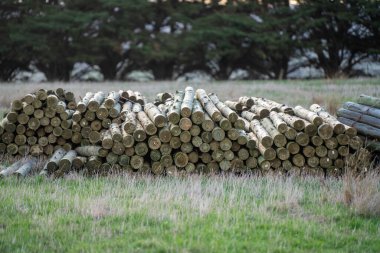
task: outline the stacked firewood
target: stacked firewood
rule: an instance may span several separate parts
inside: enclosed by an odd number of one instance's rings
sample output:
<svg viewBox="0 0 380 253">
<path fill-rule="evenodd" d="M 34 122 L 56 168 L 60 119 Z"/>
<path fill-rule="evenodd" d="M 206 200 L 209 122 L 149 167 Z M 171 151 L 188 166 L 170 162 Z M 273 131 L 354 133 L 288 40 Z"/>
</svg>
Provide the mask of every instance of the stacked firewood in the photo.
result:
<svg viewBox="0 0 380 253">
<path fill-rule="evenodd" d="M 72 116 L 76 107 L 74 93 L 65 91 L 60 88 L 55 91 L 41 89 L 34 93 L 28 94 L 19 100 L 14 100 L 11 105 L 11 109 L 2 120 L 0 124 L 0 133 L 1 137 L 0 146 L 0 153 L 6 153 L 10 155 L 19 155 L 23 156 L 29 154 L 36 156 L 44 154 L 50 156 L 58 145 L 67 149 L 72 149 Z"/>
<path fill-rule="evenodd" d="M 20 115 L 32 115 L 24 111 L 24 107 L 30 107 L 35 100 L 28 97 L 38 97 L 38 92 L 27 96 L 20 101 L 12 103 L 12 110 L 1 123 L 2 139 L 2 151 L 11 155 L 28 153 L 30 147 L 30 154 L 37 156 L 44 153 L 50 158 L 40 173 L 59 177 L 72 170 L 82 170 L 88 174 L 108 173 L 110 171 L 122 171 L 152 173 L 158 175 L 229 172 L 240 173 L 249 171 L 254 172 L 296 173 L 307 172 L 319 174 L 330 173 L 340 173 L 349 154 L 360 148 L 363 141 L 356 135 L 356 129 L 341 123 L 318 105 L 313 105 L 308 109 L 298 106 L 293 108 L 268 99 L 253 97 L 242 97 L 235 101 L 221 101 L 215 93 L 208 94 L 202 89 L 195 90 L 188 86 L 184 91 L 158 94 L 154 103 L 147 102 L 139 92 L 127 91 L 87 93 L 76 106 L 68 93 L 46 91 L 46 102 L 41 102 L 42 112 L 54 110 L 54 115 L 48 117 L 45 113 L 32 119 L 47 117 L 49 123 L 42 127 L 21 119 L 24 124 L 17 123 Z M 32 136 L 36 136 L 36 143 L 29 143 L 28 138 L 31 134 L 25 135 L 25 143 L 14 133 L 20 125 L 25 125 L 25 132 L 33 132 Z M 51 102 L 49 97 L 56 98 L 56 102 Z M 43 146 L 45 142 L 40 140 L 46 138 L 47 144 Z M 50 145 L 49 150 L 44 152 L 47 145 Z M 13 168 L 4 174 L 9 175 Z M 24 149 L 28 151 L 19 152 Z"/>
<path fill-rule="evenodd" d="M 365 95 L 361 95 L 358 100 L 357 103 L 353 102 L 348 102 L 344 103 L 342 108 L 337 111 L 338 119 L 342 123 L 352 127 L 356 128 L 361 138 L 365 142 L 365 146 L 370 149 L 376 151 L 380 151 L 380 98 Z"/>
</svg>

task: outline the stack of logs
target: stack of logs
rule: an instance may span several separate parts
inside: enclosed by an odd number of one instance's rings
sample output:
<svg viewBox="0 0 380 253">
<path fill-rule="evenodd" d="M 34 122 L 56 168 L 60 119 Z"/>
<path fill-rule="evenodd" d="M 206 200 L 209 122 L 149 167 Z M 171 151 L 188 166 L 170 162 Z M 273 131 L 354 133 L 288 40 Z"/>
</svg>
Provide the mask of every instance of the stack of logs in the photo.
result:
<svg viewBox="0 0 380 253">
<path fill-rule="evenodd" d="M 365 143 L 365 146 L 370 149 L 376 151 L 380 152 L 380 98 L 365 95 L 361 95 L 357 101 L 357 103 L 353 102 L 348 102 L 344 103 L 342 108 L 337 111 L 338 119 L 342 123 L 356 128 L 362 139 Z"/>
<path fill-rule="evenodd" d="M 0 124 L 0 133 L 1 137 L 0 146 L 0 153 L 6 153 L 10 155 L 14 155 L 18 154 L 22 156 L 29 154 L 36 156 L 44 154 L 48 156 L 52 155 L 56 146 L 61 146 L 67 149 L 71 149 L 72 145 L 71 141 L 72 135 L 72 116 L 77 106 L 73 92 L 67 92 L 60 88 L 55 91 L 41 89 L 34 93 L 28 94 L 20 100 L 14 100 L 11 105 L 11 110 L 3 119 Z"/>
<path fill-rule="evenodd" d="M 317 105 L 312 105 L 309 110 L 299 106 L 293 108 L 267 99 L 254 97 L 242 97 L 235 101 L 221 101 L 215 93 L 208 94 L 202 89 L 195 90 L 190 86 L 183 91 L 178 91 L 173 94 L 165 93 L 158 94 L 155 103 L 148 103 L 140 93 L 129 91 L 87 93 L 76 106 L 69 107 L 70 102 L 76 102 L 67 98 L 63 91 L 63 97 L 56 92 L 46 92 L 46 104 L 37 94 L 31 94 L 35 99 L 23 99 L 16 103 L 12 103 L 12 110 L 2 122 L 2 150 L 11 155 L 28 153 L 19 151 L 21 146 L 31 146 L 31 154 L 35 156 L 45 152 L 50 158 L 40 173 L 59 177 L 72 170 L 82 170 L 88 174 L 102 174 L 110 171 L 149 172 L 158 175 L 165 174 L 214 173 L 230 171 L 236 173 L 249 172 L 302 173 L 333 174 L 340 173 L 345 164 L 345 158 L 361 147 L 362 141 L 356 134 L 356 129 L 343 124 Z M 46 117 L 49 123 L 37 127 L 32 124 L 23 127 L 32 134 L 25 135 L 26 142 L 18 141 L 23 132 L 13 134 L 19 126 L 18 121 L 19 115 L 27 115 L 23 109 L 37 100 L 41 100 L 42 118 Z M 36 143 L 28 143 L 29 135 L 36 136 Z M 55 97 L 57 102 L 48 102 L 49 95 Z M 54 111 L 54 115 L 46 116 L 45 110 Z M 15 130 L 9 128 L 9 124 L 14 124 Z M 46 153 L 44 147 L 52 145 Z M 40 152 L 33 151 L 42 148 Z"/>
</svg>

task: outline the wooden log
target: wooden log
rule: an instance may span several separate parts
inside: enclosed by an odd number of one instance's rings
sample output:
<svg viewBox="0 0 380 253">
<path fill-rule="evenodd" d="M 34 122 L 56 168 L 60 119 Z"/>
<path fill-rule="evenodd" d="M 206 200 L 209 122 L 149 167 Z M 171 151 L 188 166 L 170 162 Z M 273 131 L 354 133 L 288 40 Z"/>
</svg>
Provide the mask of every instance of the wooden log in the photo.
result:
<svg viewBox="0 0 380 253">
<path fill-rule="evenodd" d="M 273 144 L 273 140 L 269 133 L 266 130 L 260 123 L 258 120 L 252 120 L 250 124 L 250 128 L 257 137 L 258 140 L 260 140 L 256 143 L 260 143 L 266 148 L 268 148 L 272 146 Z"/>
<path fill-rule="evenodd" d="M 156 95 L 156 99 L 157 97 L 158 101 L 163 103 L 168 99 L 172 98 L 172 94 L 165 92 L 161 93 L 157 93 Z"/>
<path fill-rule="evenodd" d="M 337 159 L 339 155 L 338 150 L 334 149 L 330 149 L 329 151 L 328 149 L 327 157 L 328 157 L 333 160 Z"/>
<path fill-rule="evenodd" d="M 199 149 L 202 153 L 206 153 L 210 151 L 210 145 L 207 143 L 202 143 L 199 148 Z"/>
<path fill-rule="evenodd" d="M 189 131 L 182 131 L 179 137 L 181 142 L 183 143 L 187 143 L 191 141 L 191 135 Z"/>
<path fill-rule="evenodd" d="M 223 130 L 227 131 L 231 129 L 232 127 L 231 122 L 226 118 L 222 116 L 221 120 L 219 121 L 219 125 Z"/>
<path fill-rule="evenodd" d="M 103 102 L 105 98 L 105 96 L 104 92 L 100 91 L 94 94 L 94 95 L 89 101 L 87 106 L 88 110 L 95 113 L 99 108 L 100 106 Z"/>
<path fill-rule="evenodd" d="M 294 128 L 290 127 L 284 134 L 287 139 L 290 140 L 295 140 L 297 135 L 297 131 Z"/>
<path fill-rule="evenodd" d="M 328 152 L 327 148 L 323 145 L 316 147 L 315 150 L 317 156 L 319 157 L 323 157 L 327 156 Z"/>
<path fill-rule="evenodd" d="M 2 177 L 6 177 L 11 175 L 15 173 L 24 163 L 24 161 L 23 160 L 19 160 L 17 161 L 11 165 L 0 172 L 0 178 Z"/>
<path fill-rule="evenodd" d="M 72 162 L 72 167 L 77 170 L 78 170 L 82 169 L 85 165 L 87 161 L 87 157 L 78 156 L 74 158 Z"/>
<path fill-rule="evenodd" d="M 269 111 L 273 111 L 278 112 L 280 111 L 277 103 L 273 101 L 267 100 L 263 98 L 256 97 L 252 97 L 252 98 L 256 105 L 258 105 L 268 109 Z"/>
<path fill-rule="evenodd" d="M 145 97 L 141 95 L 143 94 L 139 93 L 141 92 L 135 91 L 136 98 L 136 102 L 142 105 L 146 104 L 145 103 Z"/>
<path fill-rule="evenodd" d="M 96 173 L 100 168 L 102 164 L 100 157 L 96 156 L 90 156 L 87 161 L 86 168 L 88 168 L 91 173 Z"/>
<path fill-rule="evenodd" d="M 182 168 L 186 166 L 188 162 L 188 157 L 186 153 L 181 152 L 177 152 L 174 156 L 174 161 L 176 166 Z"/>
<path fill-rule="evenodd" d="M 238 118 L 238 117 L 237 113 L 230 108 L 222 102 L 219 99 L 216 94 L 212 93 L 208 95 L 210 96 L 209 97 L 222 114 L 223 116 L 227 118 L 229 122 L 234 123 Z"/>
<path fill-rule="evenodd" d="M 179 126 L 182 130 L 186 131 L 190 129 L 192 126 L 192 120 L 189 118 L 181 118 L 181 120 L 179 122 Z"/>
<path fill-rule="evenodd" d="M 209 132 L 213 130 L 215 126 L 215 123 L 214 122 L 208 114 L 209 113 L 205 113 L 204 115 L 204 119 L 202 123 L 202 128 L 204 131 L 208 131 Z"/>
<path fill-rule="evenodd" d="M 292 162 L 295 166 L 299 167 L 303 167 L 304 166 L 306 161 L 305 162 L 305 157 L 301 154 L 295 154 L 292 158 Z"/>
<path fill-rule="evenodd" d="M 103 102 L 96 111 L 95 114 L 98 119 L 102 120 L 108 117 L 109 117 L 109 111 L 107 107 L 106 107 L 104 102 Z M 88 111 L 89 114 L 92 111 Z M 93 115 L 92 113 L 91 115 Z M 88 120 L 90 120 L 89 118 Z"/>
<path fill-rule="evenodd" d="M 182 91 L 177 91 L 174 96 L 174 100 L 172 104 L 169 108 L 167 114 L 168 120 L 173 124 L 178 124 L 181 114 L 181 108 L 182 102 L 184 98 L 185 93 Z"/>
<path fill-rule="evenodd" d="M 171 155 L 169 154 L 165 155 L 162 155 L 161 159 L 160 160 L 161 165 L 165 168 L 167 168 L 171 166 L 172 166 L 173 162 L 173 159 Z"/>
<path fill-rule="evenodd" d="M 120 117 L 122 117 L 122 119 L 125 119 L 125 116 L 130 113 L 133 112 L 133 105 L 131 101 L 125 101 L 122 106 L 121 112 L 120 113 Z"/>
<path fill-rule="evenodd" d="M 248 111 L 243 111 L 241 114 L 242 117 L 250 122 L 251 121 L 255 119 L 260 119 L 260 116 L 252 112 Z"/>
<path fill-rule="evenodd" d="M 181 144 L 181 142 L 180 138 L 175 136 L 176 137 L 172 137 L 169 144 L 170 144 L 170 145 L 173 149 L 177 149 L 180 148 Z"/>
<path fill-rule="evenodd" d="M 288 126 L 286 122 L 277 114 L 277 112 L 272 111 L 269 116 L 272 121 L 274 126 L 276 127 L 279 132 L 283 134 L 288 130 Z"/>
<path fill-rule="evenodd" d="M 378 98 L 362 94 L 358 99 L 358 103 L 361 104 L 377 108 L 380 108 L 380 98 Z"/>
<path fill-rule="evenodd" d="M 36 165 L 37 163 L 37 159 L 35 158 L 31 158 L 29 159 L 23 163 L 23 165 L 16 171 L 15 172 L 16 175 L 20 177 L 24 177 L 28 175 Z"/>
<path fill-rule="evenodd" d="M 323 144 L 323 140 L 320 136 L 314 135 L 316 136 L 312 136 L 311 139 L 312 144 L 317 147 L 318 146 L 322 145 Z"/>
<path fill-rule="evenodd" d="M 146 113 L 142 111 L 141 111 L 137 113 L 137 117 L 143 127 L 145 131 L 148 135 L 152 135 L 156 134 L 157 130 L 156 126 L 155 125 L 150 119 Z"/>
<path fill-rule="evenodd" d="M 110 130 L 109 128 L 112 138 L 112 140 L 115 141 L 121 142 L 123 138 L 121 131 L 118 125 L 114 123 L 110 125 Z"/>
<path fill-rule="evenodd" d="M 54 108 L 56 107 L 59 101 L 58 97 L 56 95 L 50 94 L 52 95 L 48 95 L 46 100 L 47 106 L 47 107 Z"/>
<path fill-rule="evenodd" d="M 380 129 L 374 127 L 360 122 L 353 121 L 353 120 L 342 117 L 338 117 L 338 120 L 344 124 L 352 127 L 356 128 L 358 133 L 359 133 L 366 136 L 371 136 L 375 138 L 380 138 Z"/>
<path fill-rule="evenodd" d="M 14 141 L 16 145 L 20 146 L 25 144 L 27 140 L 27 137 L 24 135 L 16 135 Z"/>
<path fill-rule="evenodd" d="M 148 140 L 148 145 L 151 150 L 155 150 L 159 149 L 161 145 L 161 141 L 159 137 L 156 135 L 152 135 L 154 136 L 150 136 Z"/>
<path fill-rule="evenodd" d="M 181 130 L 179 126 L 177 125 L 175 125 L 171 123 L 169 125 L 169 129 L 172 135 L 173 136 L 175 137 L 180 135 L 181 134 Z"/>
<path fill-rule="evenodd" d="M 298 131 L 302 131 L 305 127 L 305 122 L 300 118 L 296 116 L 289 115 L 284 113 L 278 113 L 278 114 L 288 125 L 292 127 L 296 130 Z"/>
<path fill-rule="evenodd" d="M 303 131 L 311 137 L 311 136 L 315 136 L 318 132 L 317 126 L 312 123 L 306 120 L 303 120 L 305 124 L 305 127 Z M 331 128 L 330 125 L 329 128 Z"/>
<path fill-rule="evenodd" d="M 32 106 L 34 105 L 30 105 L 24 102 L 22 103 L 23 107 L 23 111 L 25 114 L 31 116 L 29 115 L 33 115 L 33 114 L 35 110 L 36 109 Z"/>
<path fill-rule="evenodd" d="M 243 106 L 241 103 L 234 101 L 230 101 L 228 100 L 224 102 L 226 106 L 227 106 L 233 110 L 236 111 L 240 112 L 241 110 L 242 112 Z"/>
<path fill-rule="evenodd" d="M 10 112 L 6 115 L 7 121 L 8 119 L 8 122 L 12 123 L 16 123 L 17 121 L 18 113 L 14 112 L 10 111 L 12 112 Z"/>
<path fill-rule="evenodd" d="M 338 152 L 340 156 L 345 157 L 349 155 L 349 147 L 347 146 L 342 146 L 338 147 Z"/>
<path fill-rule="evenodd" d="M 310 141 L 310 137 L 306 133 L 300 132 L 299 133 L 298 132 L 295 140 L 299 145 L 304 147 L 308 145 Z"/>
<path fill-rule="evenodd" d="M 146 156 L 144 155 L 148 154 L 149 150 L 148 145 L 144 142 L 140 142 L 136 144 L 134 148 L 135 150 L 136 155 L 142 156 Z"/>
<path fill-rule="evenodd" d="M 270 161 L 276 158 L 276 152 L 272 147 L 271 149 L 271 145 L 266 147 L 266 146 L 263 145 L 262 142 L 260 142 L 258 137 L 255 135 L 251 134 L 252 139 L 254 139 L 257 144 L 257 147 L 260 153 L 264 159 Z"/>
<path fill-rule="evenodd" d="M 113 143 L 112 135 L 110 131 L 108 130 L 102 133 L 102 147 L 106 149 L 112 149 Z"/>
<path fill-rule="evenodd" d="M 144 108 L 145 113 L 146 113 L 152 122 L 154 122 L 155 126 L 158 127 L 163 127 L 167 123 L 167 119 L 159 109 L 159 108 L 152 103 L 147 103 Z"/>
<path fill-rule="evenodd" d="M 256 105 L 252 105 L 254 106 L 250 107 L 250 111 L 258 115 L 261 119 L 269 116 L 270 111 L 266 108 L 262 106 Z"/>
<path fill-rule="evenodd" d="M 289 159 L 290 155 L 290 153 L 288 149 L 283 147 L 280 147 L 276 149 L 276 153 L 278 158 L 283 161 L 284 160 L 285 160 Z"/>
<path fill-rule="evenodd" d="M 333 136 L 334 132 L 333 128 L 330 124 L 326 123 L 324 123 L 320 125 L 317 130 L 318 134 L 321 138 L 325 140 L 331 138 Z"/>
<path fill-rule="evenodd" d="M 326 169 L 330 168 L 333 164 L 332 160 L 330 158 L 326 157 L 321 157 L 320 160 L 320 165 L 322 168 L 326 168 Z"/>
<path fill-rule="evenodd" d="M 205 113 L 200 102 L 196 99 L 194 99 L 193 103 L 193 107 L 191 117 L 191 119 L 193 123 L 198 125 L 202 124 L 203 121 L 205 117 Z"/>
<path fill-rule="evenodd" d="M 169 143 L 171 138 L 172 138 L 172 135 L 168 126 L 164 126 L 166 127 L 160 129 L 158 133 L 159 138 L 162 143 Z"/>
<path fill-rule="evenodd" d="M 346 134 L 339 134 L 341 135 L 337 135 L 336 138 L 339 144 L 340 145 L 345 146 L 349 145 L 350 139 L 350 137 Z"/>
<path fill-rule="evenodd" d="M 26 125 L 28 122 L 30 117 L 24 113 L 21 113 L 17 115 L 17 122 L 20 124 Z M 7 118 L 8 122 L 10 121 Z M 48 120 L 50 121 L 49 118 Z M 4 123 L 3 124 L 4 126 Z"/>
<path fill-rule="evenodd" d="M 294 110 L 295 115 L 308 121 L 312 123 L 316 126 L 318 127 L 319 126 L 323 123 L 323 119 L 316 113 L 312 111 L 310 111 L 298 105 L 298 106 L 295 107 Z"/>
<path fill-rule="evenodd" d="M 113 146 L 111 150 L 112 150 L 112 152 L 119 156 L 123 154 L 125 150 L 125 146 L 123 145 L 124 144 L 118 141 L 115 141 Z"/>
<path fill-rule="evenodd" d="M 112 165 L 116 164 L 118 162 L 119 156 L 116 154 L 112 152 L 109 152 L 106 157 L 106 162 Z"/>
<path fill-rule="evenodd" d="M 380 109 L 360 104 L 359 104 L 352 102 L 347 102 L 343 104 L 343 108 L 351 111 L 358 112 L 358 113 L 368 115 L 373 117 L 380 118 Z"/>
<path fill-rule="evenodd" d="M 136 116 L 135 113 L 131 113 L 133 112 L 126 114 L 124 122 L 122 125 L 122 128 L 126 133 L 131 134 L 135 131 L 137 124 Z"/>
<path fill-rule="evenodd" d="M 105 107 L 108 109 L 109 109 L 113 108 L 116 103 L 118 103 L 120 96 L 119 92 L 113 91 L 111 91 L 105 99 L 104 102 Z"/>
<path fill-rule="evenodd" d="M 272 122 L 269 118 L 265 118 L 261 120 L 261 124 L 269 134 L 273 140 L 273 144 L 277 147 L 283 147 L 286 145 L 287 141 L 285 136 L 279 132 Z"/>
<path fill-rule="evenodd" d="M 368 115 L 353 111 L 348 110 L 343 108 L 340 108 L 337 112 L 337 116 L 353 120 L 354 121 L 359 122 L 378 128 L 380 128 L 380 118 L 378 118 Z"/>
<path fill-rule="evenodd" d="M 59 171 L 60 169 L 61 173 L 65 173 L 69 171 L 71 169 L 72 165 L 72 163 L 74 159 L 77 155 L 76 151 L 72 150 L 70 150 L 65 154 L 59 162 L 58 164 L 59 166 Z"/>
<path fill-rule="evenodd" d="M 23 101 L 19 100 L 15 99 L 17 100 L 13 100 L 11 104 L 11 110 L 14 111 L 18 111 L 22 110 L 23 107 L 22 102 Z"/>
<path fill-rule="evenodd" d="M 257 160 L 258 163 L 260 168 L 265 171 L 269 170 L 271 166 L 271 165 L 270 161 L 266 160 L 263 156 L 259 156 Z"/>
<path fill-rule="evenodd" d="M 87 92 L 80 102 L 77 104 L 77 108 L 78 112 L 83 113 L 87 110 L 87 107 L 90 100 L 94 95 L 95 94 L 91 92 Z"/>
<path fill-rule="evenodd" d="M 12 143 L 11 143 L 7 145 L 6 150 L 8 155 L 16 155 L 18 152 L 18 146 L 16 144 Z"/>
<path fill-rule="evenodd" d="M 119 117 L 121 110 L 121 105 L 118 103 L 116 103 L 113 107 L 109 109 L 109 116 L 114 119 L 118 117 Z"/>
<path fill-rule="evenodd" d="M 355 136 L 351 138 L 349 144 L 350 148 L 352 148 L 354 150 L 359 150 L 363 145 L 364 141 L 358 136 Z"/>
<path fill-rule="evenodd" d="M 306 158 L 313 157 L 315 154 L 315 148 L 311 146 L 305 146 L 304 148 L 303 146 L 302 153 Z"/>
<path fill-rule="evenodd" d="M 186 87 L 185 89 L 185 93 L 181 106 L 181 116 L 184 117 L 188 118 L 191 116 L 193 105 L 194 95 L 195 93 L 193 88 L 191 87 Z"/>
<path fill-rule="evenodd" d="M 318 114 L 323 120 L 325 122 L 331 126 L 332 127 L 335 134 L 341 134 L 345 132 L 345 126 L 334 117 L 327 112 L 320 106 L 316 104 L 314 104 L 310 106 L 310 110 Z"/>
<path fill-rule="evenodd" d="M 77 147 L 75 150 L 79 156 L 83 156 L 87 157 L 94 156 L 98 156 L 99 152 L 102 147 L 100 146 L 80 146 L 82 147 Z"/>
<path fill-rule="evenodd" d="M 219 127 L 215 127 L 212 131 L 212 136 L 214 140 L 219 141 L 223 140 L 225 137 L 225 131 Z"/>
<path fill-rule="evenodd" d="M 245 97 L 240 97 L 238 100 L 239 103 L 249 108 L 250 108 L 254 105 L 254 101 L 251 97 L 243 96 Z"/>
<path fill-rule="evenodd" d="M 217 122 L 221 120 L 222 114 L 207 95 L 205 91 L 202 89 L 198 89 L 196 92 L 196 96 L 199 101 L 202 105 L 204 109 L 205 109 L 212 119 L 212 120 Z"/>
<path fill-rule="evenodd" d="M 308 157 L 306 160 L 307 165 L 313 168 L 314 168 L 318 167 L 319 163 L 319 158 L 315 156 L 311 157 Z"/>
</svg>

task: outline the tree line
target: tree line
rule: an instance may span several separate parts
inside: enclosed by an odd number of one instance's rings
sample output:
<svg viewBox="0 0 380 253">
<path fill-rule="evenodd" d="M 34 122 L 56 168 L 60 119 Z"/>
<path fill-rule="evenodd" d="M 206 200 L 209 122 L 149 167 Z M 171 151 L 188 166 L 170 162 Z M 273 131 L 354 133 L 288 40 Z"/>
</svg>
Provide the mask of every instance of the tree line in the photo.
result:
<svg viewBox="0 0 380 253">
<path fill-rule="evenodd" d="M 253 79 L 263 76 L 275 79 L 283 79 L 294 70 L 289 64 L 291 57 L 302 57 L 304 65 L 322 68 L 327 78 L 350 75 L 354 65 L 369 56 L 378 55 L 380 50 L 380 5 L 378 1 L 352 0 L 303 0 L 291 5 L 288 0 L 226 1 L 222 4 L 215 0 L 204 1 L 158 0 L 154 1 L 132 0 L 47 0 L 43 1 L 23 0 L 1 0 L 0 5 L 0 79 L 8 80 L 16 69 L 26 68 L 32 62 L 51 80 L 68 80 L 70 72 L 75 62 L 85 62 L 98 65 L 107 80 L 122 79 L 125 74 L 133 70 L 151 70 L 157 80 L 169 79 L 190 71 L 201 70 L 211 75 L 216 79 L 227 79 L 234 69 L 245 69 Z"/>
</svg>

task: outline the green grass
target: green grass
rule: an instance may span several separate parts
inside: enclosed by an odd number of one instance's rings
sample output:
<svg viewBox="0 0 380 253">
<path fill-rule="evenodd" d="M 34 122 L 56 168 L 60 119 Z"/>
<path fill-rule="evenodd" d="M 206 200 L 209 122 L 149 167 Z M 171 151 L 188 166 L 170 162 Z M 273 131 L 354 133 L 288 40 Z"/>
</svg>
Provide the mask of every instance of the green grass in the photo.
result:
<svg viewBox="0 0 380 253">
<path fill-rule="evenodd" d="M 77 174 L 64 179 L 53 181 L 35 177 L 18 180 L 14 178 L 6 178 L 0 182 L 0 252 L 380 252 L 380 219 L 373 217 L 360 215 L 342 203 L 343 181 L 336 179 L 301 178 L 255 177 L 210 177 L 192 176 L 184 179 L 176 178 L 130 177 L 83 178 Z"/>
</svg>

